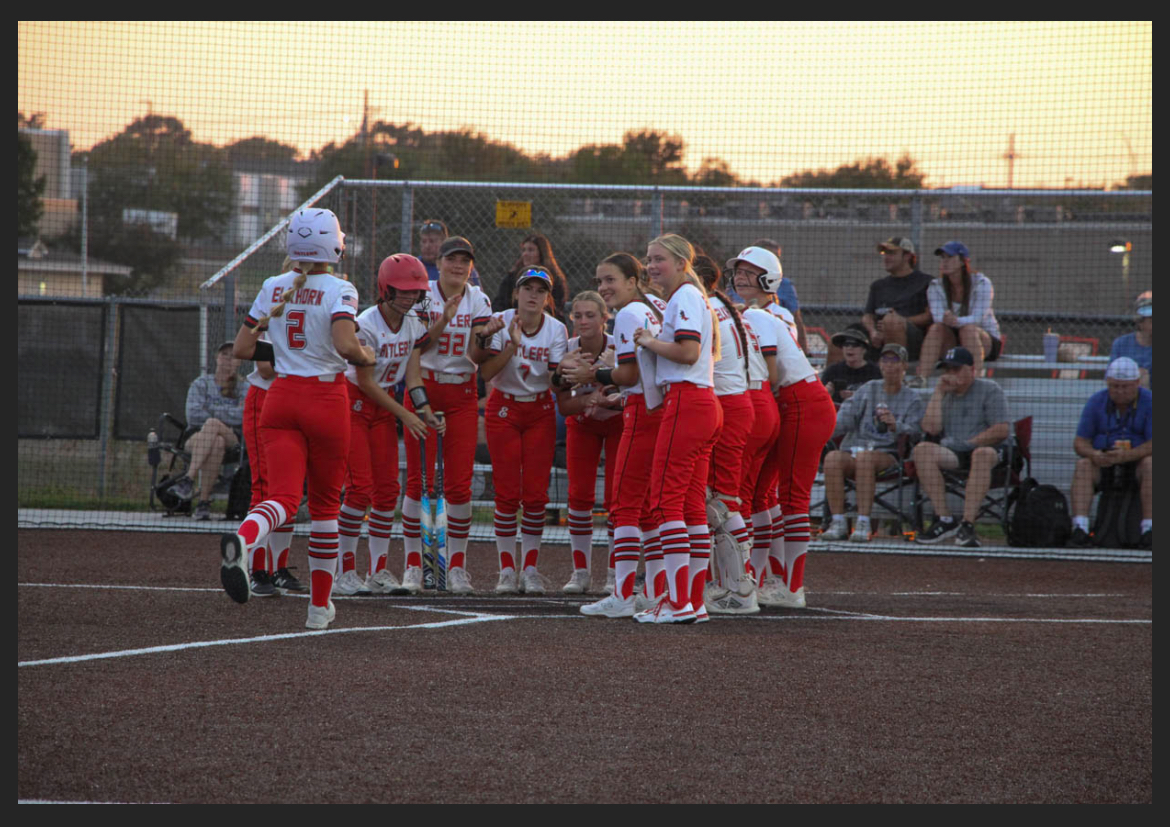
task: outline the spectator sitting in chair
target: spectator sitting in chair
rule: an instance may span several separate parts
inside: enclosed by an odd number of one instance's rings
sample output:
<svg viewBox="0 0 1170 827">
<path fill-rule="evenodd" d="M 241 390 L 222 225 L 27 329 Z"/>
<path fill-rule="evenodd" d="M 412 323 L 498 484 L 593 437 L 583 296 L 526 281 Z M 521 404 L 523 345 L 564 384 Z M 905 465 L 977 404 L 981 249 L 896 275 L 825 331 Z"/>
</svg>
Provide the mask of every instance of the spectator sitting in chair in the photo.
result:
<svg viewBox="0 0 1170 827">
<path fill-rule="evenodd" d="M 1139 295 L 1135 303 L 1136 331 L 1119 337 L 1112 344 L 1110 356 L 1111 362 L 1123 356 L 1131 359 L 1138 365 L 1141 375 L 1141 387 L 1152 389 L 1152 291 L 1147 291 Z"/>
<path fill-rule="evenodd" d="M 844 353 L 844 360 L 827 366 L 821 376 L 821 380 L 828 390 L 833 401 L 838 407 L 852 396 L 855 390 L 867 382 L 882 378 L 883 374 L 875 364 L 866 358 L 870 343 L 864 330 L 850 328 L 834 335 L 830 341 Z"/>
<path fill-rule="evenodd" d="M 826 499 L 832 515 L 830 527 L 821 535 L 824 540 L 844 540 L 848 530 L 845 518 L 845 477 L 852 477 L 856 482 L 858 516 L 850 540 L 856 542 L 869 542 L 871 535 L 870 517 L 875 493 L 877 476 L 897 462 L 897 441 L 904 434 L 915 440 L 919 437 L 924 405 L 918 393 L 903 384 L 909 355 L 903 346 L 891 343 L 883 347 L 879 362 L 881 378 L 865 384 L 842 405 L 838 413 L 834 437 L 846 435 L 840 449 L 829 453 L 823 465 Z"/>
<path fill-rule="evenodd" d="M 940 437 L 937 442 L 921 442 L 914 449 L 913 456 L 919 481 L 931 502 L 935 515 L 935 523 L 915 539 L 920 543 L 936 543 L 956 535 L 959 546 L 978 548 L 980 544 L 975 532 L 974 521 L 990 485 L 992 470 L 1005 461 L 1010 430 L 1005 393 L 993 380 L 974 378 L 974 357 L 965 347 L 953 347 L 936 365 L 945 371 L 931 396 L 921 423 L 922 430 L 929 437 Z M 951 515 L 947 500 L 943 470 L 968 470 L 962 522 L 956 522 Z"/>
<path fill-rule="evenodd" d="M 1141 540 L 1143 548 L 1152 548 L 1152 391 L 1140 387 L 1140 372 L 1138 364 L 1128 357 L 1120 357 L 1109 364 L 1105 374 L 1107 388 L 1092 395 L 1084 406 L 1074 441 L 1074 449 L 1078 457 L 1072 481 L 1071 498 L 1074 529 L 1069 543 L 1076 546 L 1089 546 L 1089 510 L 1102 468 L 1130 465 L 1139 482 L 1142 509 Z"/>
<path fill-rule="evenodd" d="M 186 402 L 187 430 L 199 429 L 187 439 L 185 446 L 192 456 L 185 475 L 177 480 L 172 490 L 181 500 L 199 499 L 192 517 L 197 520 L 210 520 L 210 501 L 211 489 L 218 478 L 226 451 L 239 444 L 239 436 L 242 426 L 246 387 L 242 390 L 239 373 L 241 361 L 232 356 L 233 342 L 225 342 L 217 351 L 215 374 L 205 374 L 194 380 L 189 389 Z M 197 488 L 196 480 L 201 480 Z"/>
</svg>

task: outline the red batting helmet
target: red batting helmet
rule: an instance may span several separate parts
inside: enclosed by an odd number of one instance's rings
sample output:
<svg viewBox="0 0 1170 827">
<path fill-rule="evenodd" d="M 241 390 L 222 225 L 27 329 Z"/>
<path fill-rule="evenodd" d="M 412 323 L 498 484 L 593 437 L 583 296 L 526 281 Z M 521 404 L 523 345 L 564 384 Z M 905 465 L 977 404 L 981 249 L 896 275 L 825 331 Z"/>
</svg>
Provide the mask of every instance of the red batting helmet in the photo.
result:
<svg viewBox="0 0 1170 827">
<path fill-rule="evenodd" d="M 428 274 L 424 265 L 419 259 L 409 254 L 399 253 L 388 257 L 383 260 L 379 268 L 377 281 L 379 297 L 388 302 L 391 298 L 390 288 L 397 290 L 427 290 L 429 286 Z"/>
</svg>

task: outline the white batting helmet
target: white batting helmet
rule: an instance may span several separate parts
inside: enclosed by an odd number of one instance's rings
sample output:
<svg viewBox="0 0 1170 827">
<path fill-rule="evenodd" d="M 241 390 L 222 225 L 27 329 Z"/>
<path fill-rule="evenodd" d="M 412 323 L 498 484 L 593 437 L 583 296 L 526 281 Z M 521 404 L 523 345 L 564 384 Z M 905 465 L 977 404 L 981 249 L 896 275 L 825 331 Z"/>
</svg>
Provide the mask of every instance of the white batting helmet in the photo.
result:
<svg viewBox="0 0 1170 827">
<path fill-rule="evenodd" d="M 287 239 L 287 250 L 289 258 L 294 261 L 326 262 L 336 264 L 341 258 L 345 248 L 345 235 L 341 229 L 336 215 L 330 210 L 313 208 L 297 212 L 291 217 Z"/>
<path fill-rule="evenodd" d="M 744 249 L 735 257 L 726 262 L 729 268 L 735 268 L 738 263 L 742 261 L 764 270 L 765 272 L 758 276 L 758 287 L 768 293 L 774 293 L 783 277 L 782 268 L 779 260 L 775 254 L 763 248 L 752 246 Z"/>
</svg>

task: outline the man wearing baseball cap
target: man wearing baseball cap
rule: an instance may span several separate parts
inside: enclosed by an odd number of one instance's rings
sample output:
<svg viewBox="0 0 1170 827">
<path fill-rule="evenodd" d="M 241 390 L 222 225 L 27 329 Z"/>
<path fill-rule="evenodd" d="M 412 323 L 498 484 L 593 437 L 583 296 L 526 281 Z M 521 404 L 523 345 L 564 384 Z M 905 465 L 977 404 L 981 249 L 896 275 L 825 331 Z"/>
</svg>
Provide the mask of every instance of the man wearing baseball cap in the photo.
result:
<svg viewBox="0 0 1170 827">
<path fill-rule="evenodd" d="M 1140 368 L 1132 358 L 1120 357 L 1110 363 L 1105 374 L 1106 388 L 1091 396 L 1084 407 L 1074 440 L 1074 449 L 1078 457 L 1073 476 L 1071 495 L 1074 530 L 1069 542 L 1076 546 L 1088 546 L 1090 541 L 1088 516 L 1094 492 L 1103 468 L 1128 466 L 1139 482 L 1142 509 L 1141 540 L 1143 548 L 1152 548 L 1152 392 L 1140 386 Z"/>
<path fill-rule="evenodd" d="M 420 226 L 420 247 L 419 258 L 427 269 L 429 281 L 436 281 L 439 275 L 437 264 L 437 259 L 440 255 L 440 247 L 448 237 L 448 230 L 445 223 L 437 219 L 426 219 Z M 473 267 L 469 280 L 472 285 L 480 286 L 480 280 L 477 270 Z"/>
<path fill-rule="evenodd" d="M 821 379 L 837 407 L 851 397 L 856 389 L 867 382 L 881 378 L 882 374 L 877 365 L 866 357 L 871 343 L 865 331 L 857 328 L 848 328 L 832 336 L 831 342 L 843 352 L 844 360 L 827 366 L 821 375 Z"/>
<path fill-rule="evenodd" d="M 912 360 L 918 360 L 926 329 L 932 320 L 926 294 L 933 278 L 917 269 L 916 247 L 908 237 L 892 237 L 876 245 L 888 276 L 874 281 L 871 285 L 861 321 L 849 326 L 866 330 L 871 344 L 869 359 L 876 361 L 882 346 L 889 341 L 905 346 Z M 828 362 L 838 361 L 842 355 L 834 348 L 830 348 Z"/>
<path fill-rule="evenodd" d="M 1130 358 L 1138 365 L 1141 372 L 1141 386 L 1152 389 L 1152 291 L 1145 291 L 1135 300 L 1134 311 L 1137 330 L 1119 337 L 1112 344 L 1110 356 L 1111 361 L 1124 356 Z"/>
<path fill-rule="evenodd" d="M 931 502 L 936 517 L 932 526 L 918 535 L 915 542 L 933 544 L 957 535 L 956 542 L 963 547 L 979 547 L 973 523 L 990 485 L 992 470 L 1005 460 L 1010 427 L 1006 397 L 1002 389 L 992 380 L 974 378 L 974 357 L 964 346 L 949 349 L 937 364 L 944 372 L 931 396 L 921 423 L 923 433 L 938 441 L 924 441 L 915 446 L 913 454 L 920 483 Z M 942 470 L 968 470 L 962 522 L 957 522 L 951 517 Z"/>
</svg>

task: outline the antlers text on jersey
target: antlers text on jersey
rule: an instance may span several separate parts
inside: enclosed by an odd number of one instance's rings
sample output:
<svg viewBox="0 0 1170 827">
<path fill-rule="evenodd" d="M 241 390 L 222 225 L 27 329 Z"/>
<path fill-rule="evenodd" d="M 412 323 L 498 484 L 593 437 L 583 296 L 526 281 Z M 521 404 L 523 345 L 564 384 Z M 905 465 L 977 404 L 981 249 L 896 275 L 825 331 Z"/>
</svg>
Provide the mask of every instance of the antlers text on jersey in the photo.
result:
<svg viewBox="0 0 1170 827">
<path fill-rule="evenodd" d="M 407 357 L 415 343 L 408 341 L 394 341 L 396 342 L 382 343 L 380 350 L 379 358 Z"/>
<path fill-rule="evenodd" d="M 548 362 L 551 357 L 551 349 L 548 347 L 531 347 L 522 343 L 519 352 L 520 357 L 529 362 L 538 364 L 544 362 Z"/>
<path fill-rule="evenodd" d="M 472 315 L 469 313 L 455 315 L 447 326 L 459 328 L 463 327 L 470 328 L 473 322 Z M 437 311 L 429 309 L 428 314 L 432 323 L 438 320 L 442 315 L 442 305 Z"/>
<path fill-rule="evenodd" d="M 306 287 L 298 290 L 292 299 L 288 300 L 290 304 L 305 305 L 321 305 L 322 301 L 325 297 L 325 292 L 321 290 Z M 280 302 L 283 289 L 280 285 L 274 287 L 271 301 L 275 304 Z M 348 301 L 343 302 L 347 304 L 352 304 Z M 352 302 L 356 307 L 356 301 Z"/>
</svg>

